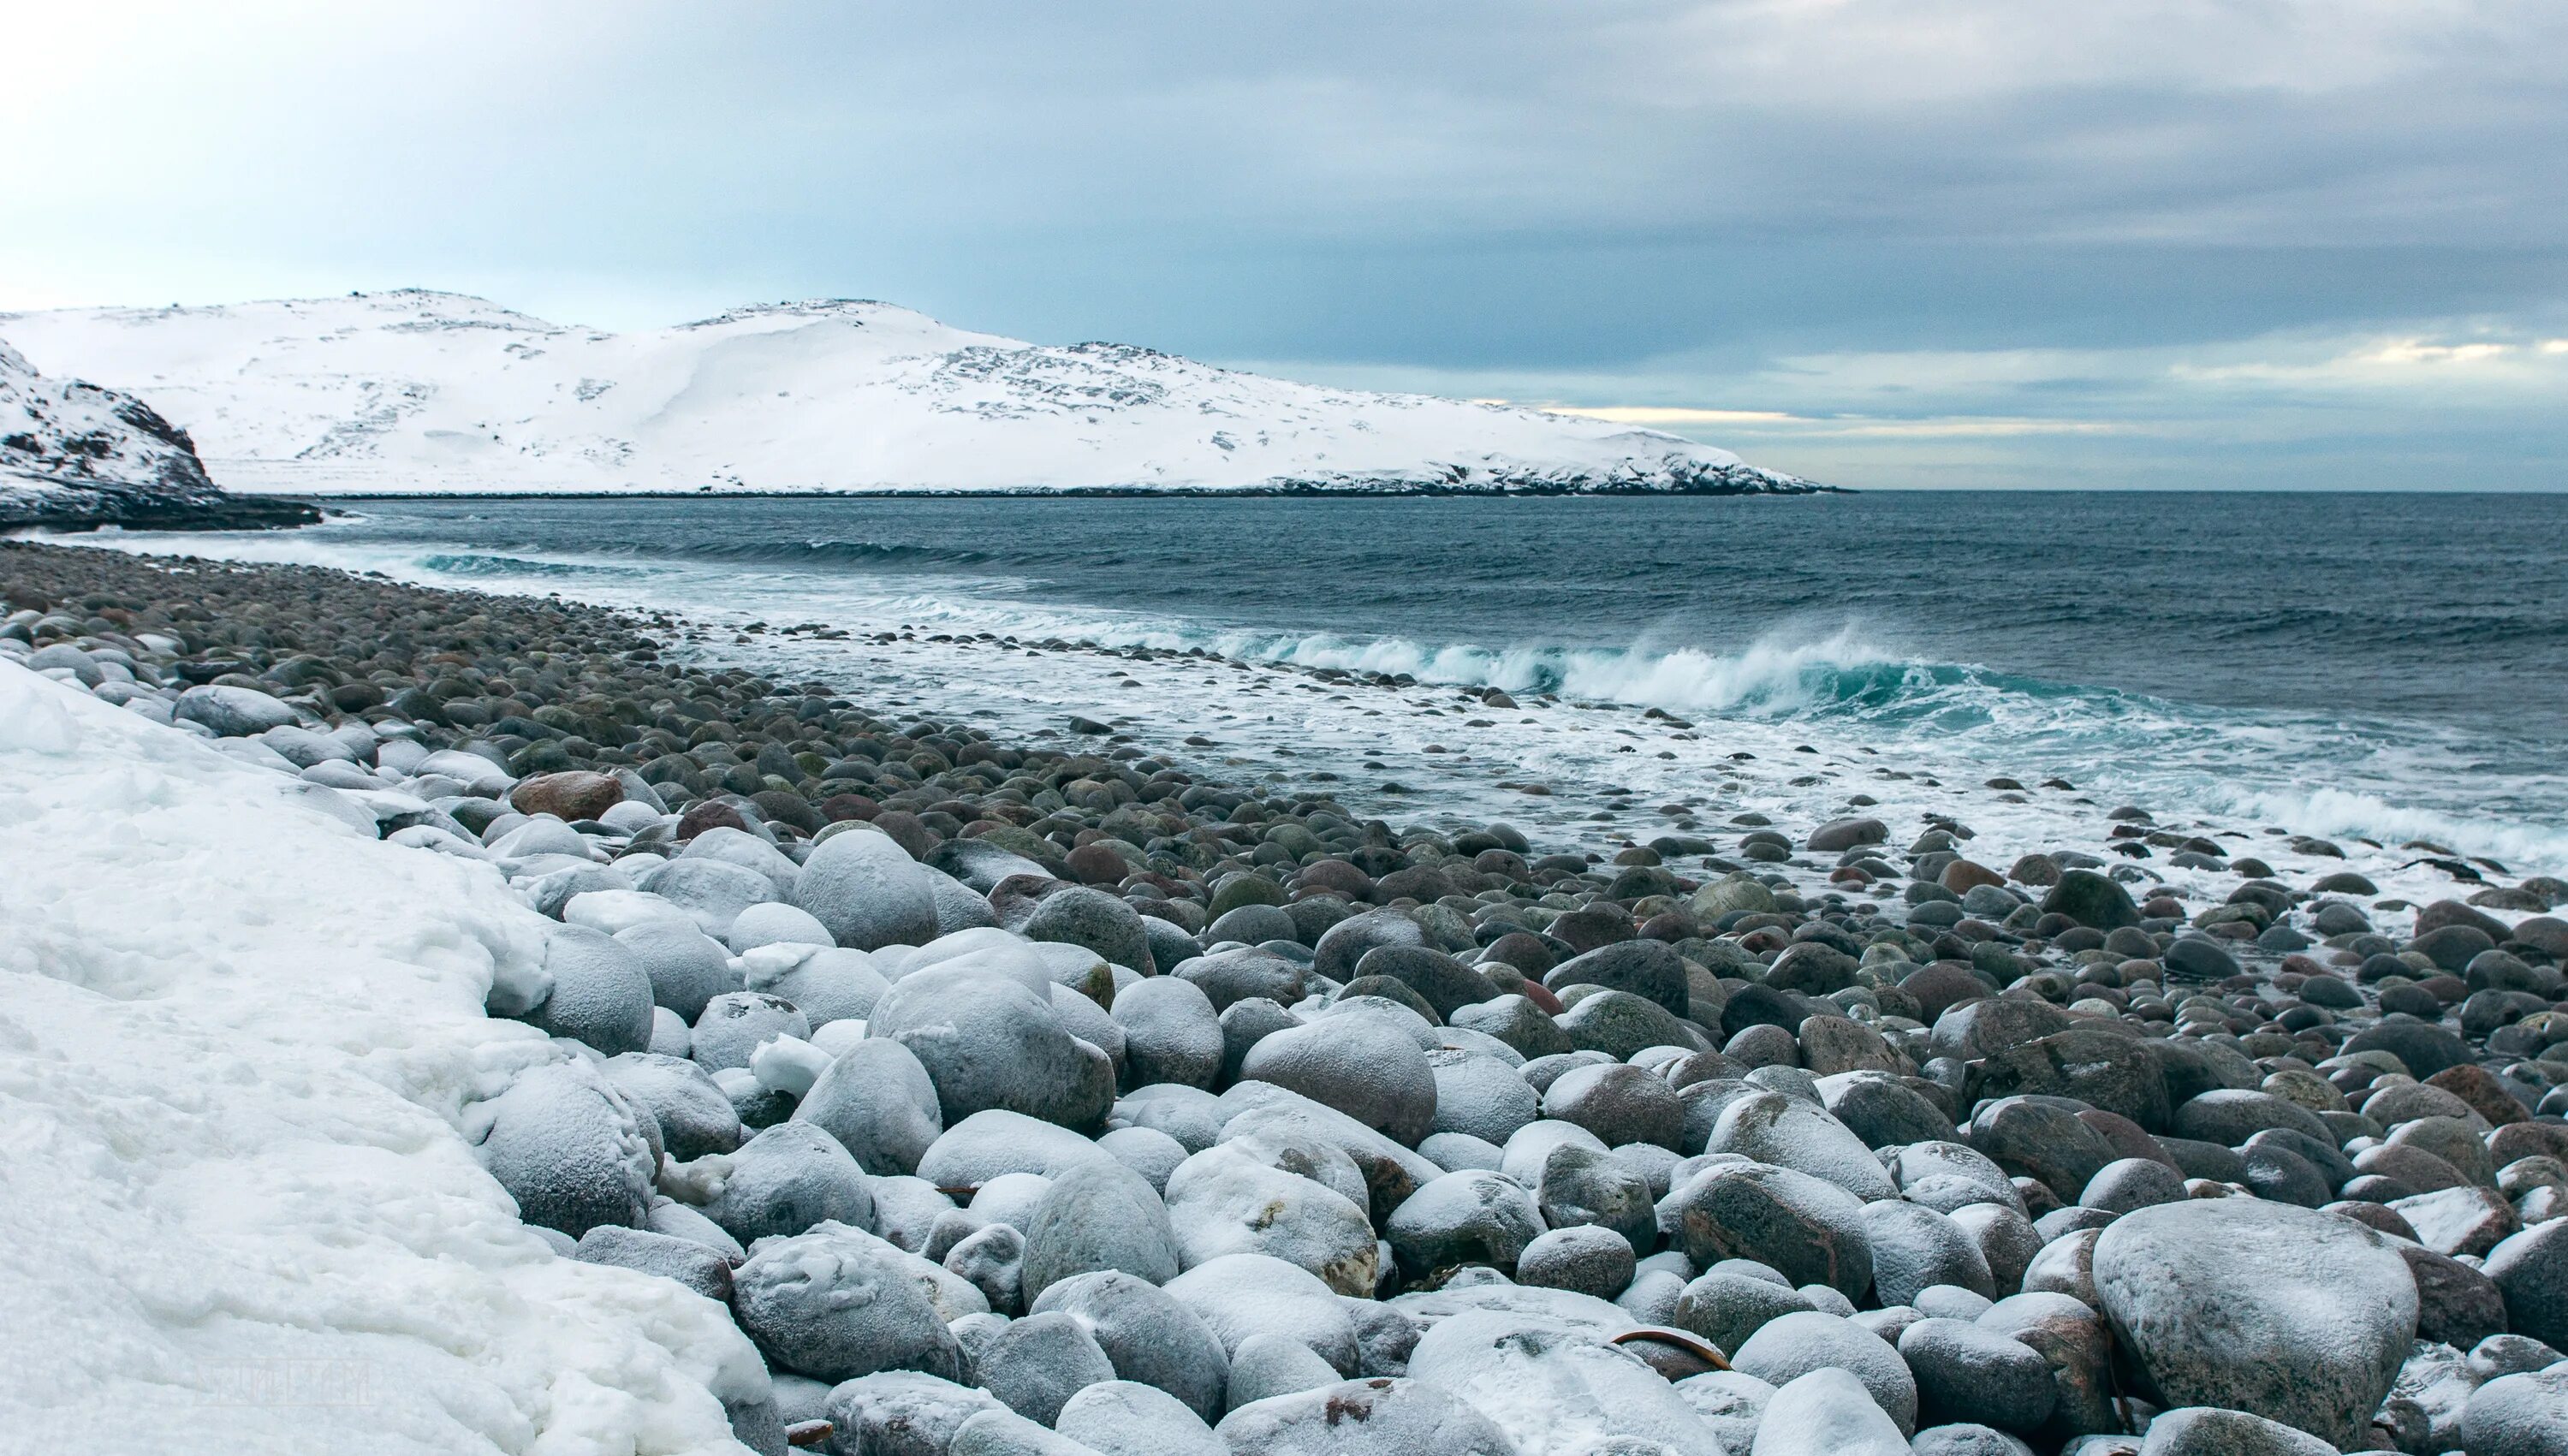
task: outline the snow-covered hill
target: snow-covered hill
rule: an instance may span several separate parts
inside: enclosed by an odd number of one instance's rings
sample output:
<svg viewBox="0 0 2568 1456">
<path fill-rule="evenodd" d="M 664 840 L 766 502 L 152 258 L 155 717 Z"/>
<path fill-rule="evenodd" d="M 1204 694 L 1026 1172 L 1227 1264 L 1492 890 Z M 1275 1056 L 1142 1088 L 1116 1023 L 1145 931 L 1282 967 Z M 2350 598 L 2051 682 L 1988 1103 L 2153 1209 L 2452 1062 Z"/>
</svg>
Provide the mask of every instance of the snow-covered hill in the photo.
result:
<svg viewBox="0 0 2568 1456">
<path fill-rule="evenodd" d="M 31 526 L 78 527 L 111 524 L 162 527 L 262 523 L 279 513 L 279 502 L 235 502 L 210 481 L 188 437 L 138 398 L 83 382 L 39 374 L 6 341 L 0 341 L 0 529 Z"/>
<path fill-rule="evenodd" d="M 311 492 L 924 491 L 1126 488 L 1189 490 L 1793 491 L 1813 487 L 1677 437 L 1569 416 L 1425 397 L 1333 390 L 1231 371 L 1140 348 L 1106 344 L 1043 346 L 953 328 L 879 302 L 828 301 L 746 309 L 679 327 L 623 335 L 551 324 L 471 296 L 409 291 L 201 308 L 72 310 L 0 316 L 0 330 L 43 366 L 141 390 L 198 440 L 212 477 L 234 490 Z"/>
</svg>

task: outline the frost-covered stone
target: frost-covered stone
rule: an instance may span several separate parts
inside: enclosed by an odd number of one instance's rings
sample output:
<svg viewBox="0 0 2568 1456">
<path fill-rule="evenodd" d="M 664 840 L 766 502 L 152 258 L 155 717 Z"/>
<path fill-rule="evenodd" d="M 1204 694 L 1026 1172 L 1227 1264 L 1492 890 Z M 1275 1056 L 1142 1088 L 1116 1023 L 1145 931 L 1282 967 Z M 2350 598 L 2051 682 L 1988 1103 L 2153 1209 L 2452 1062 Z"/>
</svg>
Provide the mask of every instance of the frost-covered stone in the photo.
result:
<svg viewBox="0 0 2568 1456">
<path fill-rule="evenodd" d="M 783 1035 L 808 1041 L 810 1028 L 806 1018 L 791 1003 L 762 993 L 744 992 L 726 993 L 710 999 L 691 1031 L 691 1056 L 709 1071 L 748 1067 L 759 1044 Z"/>
<path fill-rule="evenodd" d="M 1371 1017 L 1345 1017 L 1271 1033 L 1251 1048 L 1241 1063 L 1241 1078 L 1277 1084 L 1339 1111 L 1405 1145 L 1412 1146 L 1434 1129 L 1437 1083 L 1424 1049 L 1412 1038 Z"/>
<path fill-rule="evenodd" d="M 1867 1384 L 1854 1370 L 1820 1365 L 1777 1384 L 1759 1421 L 1752 1456 L 1906 1456 L 1910 1449 L 1903 1427 L 1881 1408 Z"/>
<path fill-rule="evenodd" d="M 1141 1177 L 1109 1156 L 1097 1155 L 1061 1170 L 1026 1223 L 1025 1294 L 1030 1302 L 1038 1300 L 1056 1282 L 1104 1271 L 1121 1271 L 1154 1284 L 1164 1284 L 1183 1267 L 1167 1207 Z"/>
<path fill-rule="evenodd" d="M 1830 1368 L 1850 1372 L 1878 1409 L 1890 1419 L 1903 1437 L 1915 1429 L 1918 1399 L 1915 1378 L 1897 1351 L 1876 1335 L 1838 1314 L 1811 1311 L 1784 1314 L 1765 1324 L 1732 1355 L 1732 1367 L 1777 1386 L 1777 1402 L 1790 1383 L 1811 1372 Z M 1771 1403 L 1761 1436 L 1775 1430 L 1782 1413 Z"/>
<path fill-rule="evenodd" d="M 761 1131 L 728 1157 L 721 1191 L 706 1211 L 711 1218 L 745 1246 L 772 1236 L 800 1234 L 825 1221 L 861 1228 L 871 1224 L 873 1210 L 868 1179 L 836 1139 L 809 1123 L 786 1122 Z"/>
<path fill-rule="evenodd" d="M 1137 1084 L 1169 1082 L 1211 1088 L 1222 1066 L 1224 1043 L 1222 1023 L 1209 999 L 1194 985 L 1171 977 L 1153 977 L 1124 988 L 1114 999 L 1113 1016 L 1125 1035 L 1125 1062 L 1130 1080 Z"/>
<path fill-rule="evenodd" d="M 774 1364 L 816 1379 L 837 1382 L 889 1369 L 914 1369 L 952 1380 L 962 1376 L 962 1352 L 916 1274 L 890 1246 L 843 1229 L 826 1227 L 802 1235 L 770 1241 L 734 1273 L 734 1308 L 744 1328 Z"/>
<path fill-rule="evenodd" d="M 649 977 L 638 958 L 612 938 L 594 930 L 567 925 L 553 928 L 546 937 L 542 969 L 552 986 L 549 996 L 524 1018 L 549 1033 L 578 1039 L 605 1056 L 646 1050 L 651 1042 L 653 991 Z"/>
<path fill-rule="evenodd" d="M 1931 1317 L 1912 1323 L 1899 1334 L 1895 1348 L 1916 1379 L 1922 1420 L 1932 1424 L 1979 1423 L 2016 1431 L 2036 1431 L 2052 1414 L 2056 1399 L 2050 1366 L 2039 1352 L 2009 1335 L 1960 1319 Z"/>
<path fill-rule="evenodd" d="M 1231 1359 L 1226 1403 L 1230 1410 L 1260 1400 L 1338 1384 L 1342 1374 L 1299 1342 L 1279 1335 L 1255 1334 L 1242 1341 Z"/>
<path fill-rule="evenodd" d="M 498 1096 L 475 1109 L 481 1160 L 514 1200 L 522 1220 L 576 1238 L 601 1225 L 639 1226 L 648 1207 L 655 1169 L 637 1109 L 586 1063 L 543 1064 L 523 1070 Z"/>
<path fill-rule="evenodd" d="M 1458 1396 L 1504 1431 L 1520 1451 L 1565 1451 L 1602 1438 L 1628 1438 L 1654 1442 L 1682 1456 L 1724 1456 L 1718 1439 L 1684 1397 L 1645 1363 L 1589 1333 L 1524 1319 L 1497 1311 L 1473 1311 L 1441 1320 L 1421 1338 L 1409 1361 L 1411 1376 Z"/>
<path fill-rule="evenodd" d="M 1081 1321 L 1108 1356 L 1120 1378 L 1163 1390 L 1202 1419 L 1217 1419 L 1223 1411 L 1229 1357 L 1223 1341 L 1193 1310 L 1170 1293 L 1125 1273 L 1111 1271 L 1076 1276 L 1056 1283 L 1029 1304 L 1036 1314 L 1058 1310 Z"/>
<path fill-rule="evenodd" d="M 1039 995 L 1013 979 L 978 969 L 966 961 L 908 972 L 875 1004 L 867 1034 L 901 1041 L 918 1057 L 937 1089 L 943 1118 L 950 1127 L 984 1110 L 1008 1110 L 1084 1131 L 1100 1126 L 1113 1102 L 1115 1075 L 1107 1053 L 1065 1030 L 1047 993 Z"/>
<path fill-rule="evenodd" d="M 1354 1325 L 1332 1291 L 1315 1276 L 1297 1266 L 1264 1255 L 1240 1254 L 1215 1259 L 1182 1273 L 1164 1286 L 1166 1292 L 1198 1316 L 1230 1352 L 1251 1335 L 1273 1332 L 1300 1341 L 1341 1371 L 1355 1370 L 1358 1350 Z"/>
<path fill-rule="evenodd" d="M 1441 1175 L 1421 1188 L 1395 1210 L 1383 1229 L 1405 1275 L 1413 1279 L 1464 1264 L 1481 1264 L 1511 1274 L 1525 1248 L 1544 1232 L 1540 1212 L 1525 1188 L 1503 1175 L 1471 1170 Z"/>
<path fill-rule="evenodd" d="M 813 916 L 840 946 L 869 951 L 892 945 L 921 945 L 936 938 L 939 930 L 932 885 L 913 859 L 885 834 L 862 830 L 834 835 L 816 846 L 802 865 L 792 894 L 792 903 Z"/>
<path fill-rule="evenodd" d="M 793 1119 L 819 1127 L 837 1140 L 868 1175 L 913 1174 L 927 1150 L 944 1133 L 940 1104 L 925 1068 L 903 1042 L 867 1037 L 837 1056 L 798 1103 Z"/>
<path fill-rule="evenodd" d="M 722 945 L 706 935 L 689 919 L 652 919 L 615 931 L 612 938 L 629 951 L 648 977 L 654 1003 L 693 1023 L 713 997 L 745 989 Z"/>
<path fill-rule="evenodd" d="M 1226 1144 L 1192 1155 L 1169 1177 L 1166 1200 L 1167 1217 L 1181 1265 L 1189 1269 L 1225 1255 L 1251 1253 L 1270 1255 L 1310 1271 L 1341 1295 L 1371 1295 L 1378 1277 L 1376 1236 L 1363 1207 L 1324 1183 L 1276 1168 Z"/>
<path fill-rule="evenodd" d="M 1252 1403 L 1226 1416 L 1215 1429 L 1233 1456 L 1520 1456 L 1516 1446 L 1498 1427 L 1456 1397 L 1423 1381 L 1380 1377 L 1353 1381 Z"/>
<path fill-rule="evenodd" d="M 690 1059 L 647 1052 L 631 1052 L 608 1058 L 597 1068 L 632 1105 L 654 1118 L 663 1150 L 669 1156 L 685 1162 L 711 1154 L 731 1152 L 739 1146 L 745 1133 L 733 1104 L 702 1066 Z"/>
<path fill-rule="evenodd" d="M 1050 1426 L 1068 1400 L 1083 1388 L 1117 1377 L 1112 1363 L 1086 1326 L 1068 1313 L 1053 1311 L 1018 1318 L 999 1331 L 975 1356 L 974 1373 L 979 1383 L 1018 1414 Z"/>
<path fill-rule="evenodd" d="M 1092 1384 L 1071 1397 L 1054 1423 L 1056 1431 L 1107 1456 L 1229 1456 L 1228 1448 L 1202 1419 L 1174 1397 L 1148 1384 L 1119 1379 Z"/>
</svg>

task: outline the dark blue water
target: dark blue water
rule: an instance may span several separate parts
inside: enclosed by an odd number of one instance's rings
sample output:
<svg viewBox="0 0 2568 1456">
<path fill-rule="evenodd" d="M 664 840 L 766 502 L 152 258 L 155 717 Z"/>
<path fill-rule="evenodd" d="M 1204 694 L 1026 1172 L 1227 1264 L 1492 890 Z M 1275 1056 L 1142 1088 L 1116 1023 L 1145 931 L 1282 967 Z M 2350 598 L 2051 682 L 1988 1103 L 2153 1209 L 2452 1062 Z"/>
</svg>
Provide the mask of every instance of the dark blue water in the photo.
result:
<svg viewBox="0 0 2568 1456">
<path fill-rule="evenodd" d="M 364 502 L 359 518 L 253 548 L 421 578 L 838 622 L 1220 649 L 1235 656 L 1354 666 L 1791 728 L 1798 733 L 2088 774 L 2262 814 L 2387 835 L 2432 833 L 2536 858 L 2568 850 L 2568 495 L 1933 492 L 1793 498 L 1395 499 L 689 499 Z"/>
</svg>

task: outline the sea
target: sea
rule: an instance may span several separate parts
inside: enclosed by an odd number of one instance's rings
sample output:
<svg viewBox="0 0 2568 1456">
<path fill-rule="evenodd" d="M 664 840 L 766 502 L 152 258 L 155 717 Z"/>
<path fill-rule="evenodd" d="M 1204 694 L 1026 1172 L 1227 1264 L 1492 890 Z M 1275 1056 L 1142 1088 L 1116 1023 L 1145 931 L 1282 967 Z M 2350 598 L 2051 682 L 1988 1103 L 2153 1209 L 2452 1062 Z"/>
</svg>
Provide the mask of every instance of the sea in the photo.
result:
<svg viewBox="0 0 2568 1456">
<path fill-rule="evenodd" d="M 2101 842 L 2106 809 L 2137 805 L 2163 824 L 2225 834 L 2290 873 L 2337 866 L 2291 836 L 2326 838 L 2391 892 L 2426 899 L 2476 888 L 2446 866 L 2457 860 L 2495 884 L 2568 866 L 2568 495 L 2129 492 L 1875 492 L 1794 497 L 722 498 L 349 500 L 332 522 L 292 532 L 89 536 L 93 544 L 376 571 L 408 581 L 670 611 L 702 629 L 671 641 L 684 654 L 825 685 L 895 716 L 1070 737 L 1074 714 L 1127 735 L 1111 741 L 1280 793 L 1329 797 L 1396 822 L 1503 818 L 1543 842 L 1735 835 L 1742 814 L 1797 825 L 1852 811 L 1885 817 L 1903 838 L 1942 813 L 1979 834 L 1975 856 Z"/>
</svg>

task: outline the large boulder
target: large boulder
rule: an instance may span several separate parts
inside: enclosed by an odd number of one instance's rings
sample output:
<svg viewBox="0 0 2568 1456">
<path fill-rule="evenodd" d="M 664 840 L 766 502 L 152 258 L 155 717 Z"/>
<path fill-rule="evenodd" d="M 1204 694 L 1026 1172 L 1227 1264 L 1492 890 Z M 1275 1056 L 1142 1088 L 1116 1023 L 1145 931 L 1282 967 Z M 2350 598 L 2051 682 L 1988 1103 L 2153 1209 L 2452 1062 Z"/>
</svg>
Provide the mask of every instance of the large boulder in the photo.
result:
<svg viewBox="0 0 2568 1456">
<path fill-rule="evenodd" d="M 1656 1210 L 1658 1226 L 1696 1267 L 1707 1269 L 1725 1259 L 1748 1259 L 1770 1266 L 1798 1286 L 1823 1283 L 1851 1299 L 1863 1297 L 1873 1282 L 1873 1268 L 1861 1201 L 1835 1185 L 1785 1167 L 1754 1163 L 1729 1163 L 1704 1168 L 1660 1200 Z"/>
<path fill-rule="evenodd" d="M 819 843 L 804 861 L 790 902 L 815 917 L 841 946 L 870 951 L 889 945 L 921 945 L 937 937 L 939 927 L 932 884 L 912 857 L 884 833 L 862 830 L 836 834 Z"/>
<path fill-rule="evenodd" d="M 1360 1349 L 1355 1325 L 1340 1296 L 1310 1272 L 1267 1255 L 1237 1254 L 1210 1260 L 1170 1280 L 1163 1288 L 1207 1326 L 1232 1355 L 1247 1338 L 1262 1333 L 1280 1334 L 1300 1341 L 1343 1373 L 1356 1369 Z"/>
<path fill-rule="evenodd" d="M 889 1176 L 915 1173 L 922 1156 L 945 1130 L 935 1085 L 920 1060 L 900 1041 L 870 1037 L 856 1042 L 835 1057 L 798 1104 L 793 1118 L 819 1127 L 837 1140 L 868 1175 Z"/>
<path fill-rule="evenodd" d="M 2210 1405 L 2259 1413 L 2346 1447 L 2355 1444 L 2408 1354 L 2417 1320 L 2418 1296 L 2406 1264 L 2382 1236 L 2351 1220 L 2256 1199 L 2232 1197 L 2158 1206 L 2125 1215 L 2100 1232 L 2091 1271 L 2099 1304 L 2167 1406 Z"/>
<path fill-rule="evenodd" d="M 768 1242 L 734 1273 L 734 1310 L 742 1325 L 773 1365 L 831 1384 L 890 1369 L 915 1369 L 947 1379 L 962 1378 L 963 1355 L 939 1310 L 904 1256 L 887 1244 L 834 1225 Z"/>
<path fill-rule="evenodd" d="M 1114 998 L 1112 1015 L 1124 1033 L 1124 1061 L 1129 1081 L 1135 1085 L 1171 1082 L 1211 1089 L 1221 1071 L 1225 1046 L 1222 1022 L 1208 996 L 1195 985 L 1174 977 L 1150 977 L 1124 987 Z"/>
<path fill-rule="evenodd" d="M 2102 931 L 2137 925 L 2141 917 L 2128 892 L 2105 875 L 2087 869 L 2066 869 L 2041 902 L 2042 913 L 2063 915 L 2080 925 Z"/>
<path fill-rule="evenodd" d="M 1378 1243 L 1364 1206 L 1328 1184 L 1278 1168 L 1233 1144 L 1222 1144 L 1192 1155 L 1170 1175 L 1166 1189 L 1167 1216 L 1180 1262 L 1188 1269 L 1228 1254 L 1263 1253 L 1311 1271 L 1341 1295 L 1371 1296 L 1378 1277 Z"/>
<path fill-rule="evenodd" d="M 1861 1200 L 1892 1199 L 1899 1193 L 1884 1166 L 1859 1137 L 1820 1107 L 1795 1097 L 1761 1091 L 1738 1098 L 1722 1110 L 1705 1150 L 1738 1154 L 1758 1162 L 1792 1169 L 1836 1185 Z"/>
<path fill-rule="evenodd" d="M 640 1227 L 648 1205 L 656 1171 L 642 1113 L 586 1062 L 563 1062 L 527 1067 L 497 1096 L 473 1110 L 482 1164 L 516 1203 L 521 1220 L 577 1239 L 599 1226 Z"/>
<path fill-rule="evenodd" d="M 918 1057 L 936 1088 L 942 1117 L 948 1128 L 985 1109 L 1009 1110 L 1082 1131 L 1100 1126 L 1113 1102 L 1116 1074 L 1107 1053 L 1066 1030 L 1048 995 L 1039 995 L 1014 978 L 986 970 L 966 959 L 910 972 L 884 993 L 867 1024 L 867 1035 L 898 1040 Z"/>
<path fill-rule="evenodd" d="M 1222 1341 L 1196 1313 L 1174 1296 L 1144 1280 L 1120 1271 L 1101 1271 L 1060 1280 L 1030 1303 L 1031 1313 L 1064 1312 L 1082 1321 L 1108 1356 L 1120 1378 L 1162 1389 L 1205 1420 L 1217 1419 L 1223 1411 L 1229 1359 Z"/>
<path fill-rule="evenodd" d="M 1109 1156 L 1078 1164 L 1055 1175 L 1027 1222 L 1023 1275 L 1024 1298 L 1031 1305 L 1056 1283 L 1085 1275 L 1115 1270 L 1158 1285 L 1175 1276 L 1181 1266 L 1167 1208 L 1144 1178 Z"/>
<path fill-rule="evenodd" d="M 1323 1021 L 1273 1032 L 1256 1043 L 1242 1060 L 1240 1077 L 1282 1086 L 1343 1113 L 1412 1148 L 1434 1129 L 1438 1085 L 1423 1047 L 1383 1018 L 1353 1015 L 1327 1018 Z"/>
</svg>

